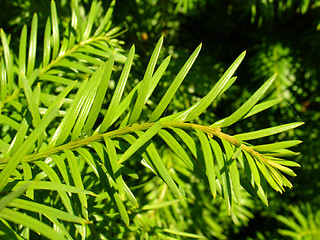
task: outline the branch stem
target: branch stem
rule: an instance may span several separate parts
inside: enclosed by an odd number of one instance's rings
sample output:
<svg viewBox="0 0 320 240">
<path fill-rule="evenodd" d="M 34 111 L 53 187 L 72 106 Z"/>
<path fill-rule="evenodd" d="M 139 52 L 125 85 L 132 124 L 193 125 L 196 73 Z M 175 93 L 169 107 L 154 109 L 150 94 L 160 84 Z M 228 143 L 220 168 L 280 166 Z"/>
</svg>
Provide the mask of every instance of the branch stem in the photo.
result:
<svg viewBox="0 0 320 240">
<path fill-rule="evenodd" d="M 113 138 L 121 137 L 126 134 L 134 133 L 136 131 L 141 131 L 146 130 L 152 127 L 156 123 L 151 123 L 147 122 L 142 124 L 129 126 L 119 129 L 111 131 L 104 133 L 94 135 L 58 146 L 51 147 L 37 153 L 31 154 L 24 157 L 22 161 L 30 162 L 38 160 L 60 152 L 67 149 L 71 150 L 88 145 L 92 142 L 103 140 L 104 137 Z M 225 133 L 221 132 L 221 128 L 215 128 L 198 124 L 190 123 L 178 122 L 169 122 L 161 122 L 161 128 L 178 128 L 194 130 L 197 129 L 209 135 L 210 138 L 214 136 L 220 139 L 224 139 L 233 145 L 237 147 L 242 147 L 242 150 L 248 152 L 251 156 L 258 157 L 262 160 L 264 159 L 259 153 L 255 151 L 249 146 L 245 145 L 231 136 Z M 0 170 L 10 161 L 11 157 L 0 158 Z"/>
</svg>

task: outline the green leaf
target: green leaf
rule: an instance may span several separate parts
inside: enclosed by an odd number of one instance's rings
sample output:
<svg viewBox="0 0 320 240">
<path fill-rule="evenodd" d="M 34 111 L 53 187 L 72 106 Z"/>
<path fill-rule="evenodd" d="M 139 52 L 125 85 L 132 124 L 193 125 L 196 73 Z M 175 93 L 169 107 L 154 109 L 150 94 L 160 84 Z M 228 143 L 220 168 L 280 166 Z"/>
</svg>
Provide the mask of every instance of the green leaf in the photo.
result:
<svg viewBox="0 0 320 240">
<path fill-rule="evenodd" d="M 139 204 L 138 204 L 137 200 L 132 192 L 125 182 L 124 183 L 124 188 L 125 194 L 129 201 L 137 208 L 139 208 Z"/>
<path fill-rule="evenodd" d="M 138 156 L 136 158 L 133 154 L 133 159 L 139 162 L 144 166 L 150 170 L 150 171 L 156 175 L 158 175 L 157 174 L 154 168 L 149 160 L 147 153 L 146 154 L 145 149 L 138 149 L 137 152 Z M 127 149 L 136 142 L 137 138 L 134 136 L 130 134 L 127 134 L 122 137 L 122 138 L 130 144 L 128 145 L 124 145 L 120 146 L 120 142 L 118 141 L 117 145 L 120 150 L 125 150 Z M 113 142 L 115 142 L 114 140 Z M 142 160 L 141 158 L 142 156 Z"/>
<path fill-rule="evenodd" d="M 118 162 L 118 164 L 120 164 L 124 162 L 131 156 L 141 147 L 155 135 L 160 131 L 161 127 L 161 123 L 160 122 L 156 122 L 158 123 L 153 124 L 153 126 L 149 129 L 134 142 L 124 153 L 120 158 Z"/>
<path fill-rule="evenodd" d="M 131 124 L 137 121 L 142 111 L 142 109 L 146 101 L 148 90 L 151 84 L 152 77 L 158 57 L 162 46 L 163 41 L 163 37 L 161 37 L 158 42 L 153 52 L 148 65 L 141 85 L 138 92 L 138 96 L 129 119 L 129 124 Z"/>
<path fill-rule="evenodd" d="M 124 200 L 125 192 L 125 186 L 120 169 L 120 165 L 116 163 L 118 163 L 118 159 L 116 150 L 110 138 L 105 137 L 104 139 L 106 146 L 106 148 L 110 162 L 111 168 L 112 166 L 112 171 L 113 177 L 116 183 L 120 194 L 120 198 Z"/>
<path fill-rule="evenodd" d="M 57 220 L 58 219 L 47 215 L 46 214 L 46 218 L 47 218 L 53 223 L 56 228 L 57 229 L 63 234 L 70 240 L 74 239 L 73 238 L 72 236 L 71 238 L 70 232 L 66 229 L 64 225 Z M 77 226 L 76 224 L 76 228 L 79 230 L 78 224 Z"/>
<path fill-rule="evenodd" d="M 179 231 L 170 229 L 163 229 L 164 232 L 180 236 L 190 238 L 205 239 L 205 237 L 200 235 L 184 232 Z"/>
<path fill-rule="evenodd" d="M 256 105 L 246 114 L 245 115 L 244 117 L 243 115 L 243 119 L 247 118 L 258 113 L 274 106 L 275 105 L 276 105 L 282 101 L 279 99 L 274 99 L 272 100 L 266 101 Z"/>
<path fill-rule="evenodd" d="M 27 162 L 22 161 L 23 174 L 23 178 L 25 181 L 30 180 L 33 178 L 32 174 L 32 170 L 30 166 Z M 28 198 L 33 199 L 34 199 L 34 191 L 32 190 L 27 190 L 26 195 Z"/>
<path fill-rule="evenodd" d="M 73 127 L 78 115 L 81 110 L 81 108 L 85 101 L 87 96 L 85 93 L 87 90 L 87 86 L 88 82 L 84 81 L 81 86 L 76 95 L 73 101 L 66 114 L 60 123 L 53 136 L 50 142 L 49 141 L 49 146 L 53 146 L 55 145 L 62 144 L 68 137 Z"/>
<path fill-rule="evenodd" d="M 232 159 L 236 159 L 240 157 L 241 158 L 242 149 L 242 145 L 239 145 L 241 146 L 237 148 L 232 157 Z"/>
<path fill-rule="evenodd" d="M 5 124 L 16 130 L 19 130 L 20 126 L 21 125 L 14 120 L 9 117 L 8 117 L 4 115 L 0 115 L 0 123 Z"/>
<path fill-rule="evenodd" d="M 177 203 L 181 201 L 180 199 L 173 199 L 175 200 L 168 201 L 157 203 L 150 204 L 144 205 L 141 209 L 141 210 L 145 210 L 144 211 L 157 209 L 167 207 Z"/>
<path fill-rule="evenodd" d="M 10 147 L 10 145 L 6 142 L 1 139 L 0 140 L 0 150 L 3 152 L 7 153 Z"/>
<path fill-rule="evenodd" d="M 40 102 L 41 87 L 39 82 L 38 84 L 37 82 L 37 84 L 34 89 L 33 92 L 34 97 L 36 105 L 39 106 Z"/>
<path fill-rule="evenodd" d="M 91 154 L 87 149 L 83 148 L 77 148 L 76 150 L 87 163 L 91 168 L 97 177 L 99 178 L 99 172 L 97 168 L 96 163 L 93 158 Z"/>
<path fill-rule="evenodd" d="M 77 50 L 76 52 L 80 52 L 84 54 L 92 54 L 98 57 L 107 58 L 109 58 L 112 54 L 114 50 L 110 49 L 107 51 L 100 50 L 95 47 L 91 45 L 90 46 L 86 46 L 78 49 Z M 117 54 L 116 53 L 115 60 L 118 61 L 119 61 Z"/>
<path fill-rule="evenodd" d="M 168 171 L 162 161 L 160 156 L 155 147 L 151 142 L 147 147 L 145 152 L 140 153 L 143 158 L 141 161 L 142 166 L 143 165 L 156 175 L 163 179 L 163 180 L 168 186 L 175 195 L 177 197 L 182 198 L 182 194 L 181 193 L 174 182 Z M 127 135 L 123 137 L 128 143 L 132 145 L 133 143 L 137 141 L 134 136 L 130 135 Z M 140 138 L 141 137 L 143 133 L 141 132 L 137 132 Z"/>
<path fill-rule="evenodd" d="M 205 168 L 206 175 L 207 175 L 212 196 L 215 198 L 216 196 L 217 191 L 215 170 L 214 165 L 214 161 L 212 152 L 207 136 L 201 131 L 197 129 L 196 128 L 196 132 L 200 141 L 202 150 L 204 156 Z"/>
<path fill-rule="evenodd" d="M 110 124 L 110 126 L 123 115 L 123 113 L 127 110 L 129 106 L 134 100 L 134 97 L 135 99 L 139 86 L 140 88 L 141 83 L 141 82 L 137 84 L 131 91 L 121 102 L 118 106 L 116 113 L 112 120 Z M 127 120 L 129 120 L 125 118 L 129 118 L 129 114 L 124 118 Z M 96 129 L 95 133 L 97 131 Z M 127 121 L 126 124 L 127 126 Z"/>
<path fill-rule="evenodd" d="M 70 170 L 71 175 L 74 183 L 77 188 L 84 189 L 83 183 L 80 170 L 78 166 L 78 163 L 75 157 L 75 156 L 71 150 L 65 149 L 64 152 L 66 156 Z M 87 220 L 88 218 L 88 210 L 87 212 L 88 207 L 87 198 L 85 194 L 83 193 L 78 193 L 79 201 L 80 199 L 81 205 L 82 214 Z"/>
<path fill-rule="evenodd" d="M 24 25 L 21 32 L 19 48 L 19 86 L 21 86 L 20 81 L 21 83 L 21 77 L 25 75 L 26 73 L 26 58 L 27 40 L 27 27 L 28 26 Z"/>
<path fill-rule="evenodd" d="M 233 158 L 234 152 L 233 148 L 226 140 L 222 139 L 222 142 L 225 149 L 227 159 L 227 163 L 229 171 L 230 178 L 233 192 L 234 192 L 235 197 L 235 201 L 236 199 L 238 203 L 241 203 L 241 191 L 240 176 L 238 168 L 236 159 Z"/>
<path fill-rule="evenodd" d="M 264 156 L 269 157 L 269 156 L 276 157 L 292 157 L 296 156 L 300 154 L 299 152 L 294 152 L 287 149 L 277 149 L 279 150 L 270 151 L 263 153 Z"/>
<path fill-rule="evenodd" d="M 102 122 L 100 127 L 99 132 L 105 132 L 110 126 L 114 117 L 124 91 L 126 84 L 130 71 L 132 64 L 135 51 L 135 46 L 133 45 L 130 50 L 125 64 L 120 76 L 119 81 L 116 88 L 112 98 L 106 114 Z"/>
<path fill-rule="evenodd" d="M 286 186 L 291 188 L 292 186 L 292 184 L 282 175 L 278 169 L 271 167 L 267 165 L 266 165 L 269 172 L 273 179 L 279 187 L 279 191 L 280 193 L 284 192 L 284 187 Z M 292 169 L 291 171 L 293 172 Z"/>
<path fill-rule="evenodd" d="M 13 88 L 14 77 L 13 72 L 14 74 L 13 67 L 13 60 L 12 56 L 10 52 L 9 43 L 8 45 L 8 40 L 2 28 L 0 28 L 0 35 L 3 48 L 4 56 L 6 67 L 6 73 L 7 81 L 5 85 L 7 86 L 7 92 L 10 93 L 12 92 Z M 3 70 L 5 69 L 4 67 Z M 3 74 L 2 75 L 3 77 Z"/>
<path fill-rule="evenodd" d="M 243 159 L 247 161 L 250 168 L 250 173 L 251 171 L 252 176 L 247 176 L 250 178 L 252 177 L 256 185 L 259 187 L 261 184 L 259 170 L 258 172 L 257 166 L 254 160 L 248 153 L 244 151 L 245 158 Z"/>
<path fill-rule="evenodd" d="M 283 141 L 269 144 L 261 145 L 252 146 L 253 149 L 259 152 L 267 151 L 271 151 L 279 149 L 292 147 L 301 143 L 303 142 L 299 140 L 290 140 L 288 141 Z"/>
<path fill-rule="evenodd" d="M 78 138 L 81 132 L 86 132 L 81 130 L 84 126 L 88 132 L 92 128 L 95 122 L 101 107 L 108 85 L 109 80 L 111 76 L 114 61 L 114 57 L 112 57 L 103 65 L 102 65 L 100 69 L 95 72 L 90 79 L 87 85 L 87 89 L 84 93 L 87 97 L 82 107 L 81 111 L 75 124 L 71 139 L 74 140 Z"/>
<path fill-rule="evenodd" d="M 251 140 L 269 136 L 283 132 L 300 126 L 305 123 L 303 122 L 294 122 L 296 123 L 291 123 L 285 124 L 278 126 L 260 130 L 255 131 L 246 133 L 238 134 L 233 136 L 235 139 L 243 141 L 247 140 Z"/>
<path fill-rule="evenodd" d="M 95 73 L 94 72 L 91 68 L 88 68 L 85 64 L 80 62 L 70 61 L 68 59 L 64 58 L 63 59 L 55 64 L 56 67 L 59 67 L 68 68 L 76 72 L 81 72 L 86 73 L 91 75 Z"/>
<path fill-rule="evenodd" d="M 52 183 L 57 183 L 59 187 L 60 185 L 61 187 L 61 182 L 59 177 L 53 168 L 52 169 L 49 165 L 42 161 L 36 161 L 36 165 L 46 174 Z M 70 197 L 68 196 L 67 191 L 63 190 L 57 190 L 58 193 L 65 207 L 68 212 L 73 214 L 73 209 Z M 53 157 L 52 158 L 55 162 L 57 166 L 58 164 L 57 157 Z M 59 169 L 63 176 L 63 170 L 62 172 L 60 167 Z M 66 181 L 68 185 L 69 185 L 69 181 Z M 67 170 L 66 166 L 64 170 L 67 171 Z M 64 180 L 66 179 L 65 177 Z M 42 181 L 41 184 L 43 183 Z"/>
<path fill-rule="evenodd" d="M 73 28 L 77 30 L 77 33 L 79 33 L 81 37 L 82 36 L 83 36 L 82 32 L 83 32 L 82 24 L 83 20 L 80 13 L 80 9 L 79 4 L 77 0 L 72 0 L 71 2 L 72 14 L 73 18 L 71 19 L 75 21 L 71 22 L 73 23 Z"/>
<path fill-rule="evenodd" d="M 188 168 L 196 174 L 202 179 L 206 180 L 206 176 L 202 169 L 200 168 L 199 164 L 190 158 L 181 145 L 170 133 L 163 129 L 159 130 L 159 135 L 166 143 L 172 150 L 183 162 Z M 176 130 L 180 131 L 178 130 L 184 131 L 180 129 L 176 129 Z M 189 140 L 191 139 L 187 139 L 187 141 Z M 192 137 L 191 140 L 193 141 Z"/>
<path fill-rule="evenodd" d="M 56 104 L 56 105 L 52 107 L 50 111 L 48 111 L 39 124 L 28 137 L 23 143 L 17 152 L 14 153 L 12 158 L 1 172 L 0 175 L 0 190 L 4 187 L 8 180 L 8 179 L 22 159 L 33 145 L 43 133 L 46 128 L 51 122 L 55 117 L 58 111 L 62 104 L 62 100 Z"/>
<path fill-rule="evenodd" d="M 150 117 L 149 121 L 154 121 L 158 119 L 162 114 L 168 105 L 178 89 L 184 79 L 191 68 L 197 57 L 201 49 L 202 45 L 203 44 L 200 44 L 186 62 L 177 75 L 164 95 L 155 109 L 152 113 Z"/>
<path fill-rule="evenodd" d="M 170 61 L 171 57 L 169 55 L 161 64 L 156 71 L 151 80 L 151 83 L 148 89 L 148 94 L 147 92 L 146 100 L 149 98 L 156 87 L 160 79 L 164 73 Z M 135 93 L 137 92 L 140 87 L 142 83 L 143 82 L 139 82 L 130 93 L 123 101 L 119 106 L 121 110 L 121 112 L 124 112 L 129 105 L 130 101 L 132 101 Z M 124 126 L 129 124 L 128 121 L 131 114 L 131 110 L 130 109 L 127 115 L 122 122 L 120 128 L 124 127 Z M 113 122 L 118 118 L 119 114 L 119 112 L 117 112 L 115 117 L 113 118 L 112 122 Z"/>
<path fill-rule="evenodd" d="M 272 156 L 271 159 L 267 158 L 264 159 L 266 159 L 270 169 L 271 167 L 271 166 L 289 175 L 289 176 L 293 176 L 293 177 L 297 175 L 291 170 L 291 169 L 284 166 L 274 161 L 272 161 Z"/>
<path fill-rule="evenodd" d="M 266 81 L 246 102 L 242 105 L 232 114 L 228 117 L 217 122 L 212 125 L 212 127 L 226 127 L 231 125 L 240 120 L 244 115 L 250 111 L 253 107 L 262 97 L 265 93 L 270 87 L 276 79 L 276 75 L 274 75 Z"/>
<path fill-rule="evenodd" d="M 288 232 L 284 232 L 283 229 L 280 233 L 284 235 L 283 233 L 286 233 L 286 234 L 288 236 L 291 236 L 295 238 L 297 234 L 297 232 L 302 232 L 303 230 L 303 228 L 292 219 L 288 219 L 288 217 L 281 216 L 277 216 L 277 220 L 281 221 L 283 223 L 294 230 L 294 232 L 291 232 L 289 233 L 291 234 L 287 234 L 288 233 L 290 232 Z"/>
<path fill-rule="evenodd" d="M 29 128 L 29 122 L 31 122 L 31 114 L 28 114 L 28 111 L 27 114 L 26 113 L 25 118 L 23 118 L 20 124 L 20 126 L 15 136 L 13 141 L 11 143 L 9 148 L 6 153 L 7 156 L 12 155 L 12 153 L 15 153 L 20 147 L 24 141 L 25 139 L 25 137 Z"/>
<path fill-rule="evenodd" d="M 33 16 L 31 28 L 30 38 L 29 49 L 28 57 L 27 70 L 27 77 L 31 77 L 30 76 L 34 69 L 36 58 L 37 40 L 38 22 L 38 18 L 36 12 Z"/>
<path fill-rule="evenodd" d="M 72 8 L 73 4 L 74 1 L 71 1 L 71 10 L 72 12 L 71 19 L 69 27 L 69 37 L 68 49 L 70 49 L 74 47 L 76 39 L 78 22 L 76 21 L 78 21 L 74 8 Z"/>
<path fill-rule="evenodd" d="M 116 193 L 114 193 L 114 199 L 120 213 L 120 215 L 124 223 L 128 226 L 129 226 L 130 222 L 130 220 L 126 209 L 118 194 Z"/>
<path fill-rule="evenodd" d="M 305 217 L 299 210 L 299 208 L 291 207 L 290 210 L 291 210 L 295 217 L 298 221 L 301 227 L 305 229 L 308 229 L 309 223 L 309 222 Z"/>
<path fill-rule="evenodd" d="M 24 214 L 11 209 L 5 208 L 0 211 L 0 217 L 1 217 L 9 221 L 28 227 L 38 233 L 49 239 L 56 240 L 65 240 L 66 238 L 62 235 L 47 225 L 40 221 L 32 217 L 28 216 Z"/>
<path fill-rule="evenodd" d="M 42 67 L 46 67 L 48 64 L 50 60 L 51 48 L 51 23 L 49 18 L 48 18 L 46 23 L 44 36 L 43 49 L 43 56 Z"/>
<path fill-rule="evenodd" d="M 1 236 L 8 238 L 6 239 L 15 240 L 25 240 L 15 232 L 6 220 L 2 219 L 0 219 L 0 232 Z"/>
<path fill-rule="evenodd" d="M 34 70 L 30 75 L 28 78 L 29 86 L 31 87 L 34 82 L 40 73 L 40 70 L 38 69 L 34 69 Z"/>
<path fill-rule="evenodd" d="M 282 192 L 282 190 L 281 188 L 275 180 L 274 181 L 273 174 L 269 172 L 264 164 L 262 164 L 259 160 L 257 161 L 256 162 L 257 166 L 260 171 L 263 175 L 267 181 L 273 189 L 279 192 Z"/>
<path fill-rule="evenodd" d="M 214 153 L 219 169 L 218 173 L 217 174 L 218 179 L 221 178 L 221 183 L 223 191 L 223 196 L 226 202 L 227 207 L 230 215 L 232 200 L 231 189 L 230 180 L 228 167 L 228 163 L 226 162 L 225 155 L 224 155 L 220 146 L 215 140 L 211 139 L 210 140 L 210 144 Z"/>
<path fill-rule="evenodd" d="M 59 49 L 60 38 L 59 31 L 59 26 L 57 12 L 56 6 L 54 1 L 52 0 L 51 3 L 51 16 L 52 34 L 53 48 L 52 55 L 52 59 L 55 59 L 57 56 Z"/>
<path fill-rule="evenodd" d="M 196 160 L 198 157 L 196 143 L 190 135 L 181 129 L 177 128 L 172 128 L 172 129 L 181 139 L 187 146 L 188 148 L 191 152 L 195 158 Z"/>
<path fill-rule="evenodd" d="M 63 39 L 61 45 L 60 50 L 58 54 L 59 57 L 63 57 L 62 56 L 67 54 L 66 52 L 68 48 L 70 37 L 69 39 L 70 29 L 69 31 L 70 26 L 68 24 L 65 30 L 65 34 L 64 32 Z"/>
<path fill-rule="evenodd" d="M 28 103 L 28 107 L 32 115 L 33 119 L 33 125 L 36 126 L 40 123 L 41 120 L 37 104 L 36 104 L 34 96 L 32 91 L 29 85 L 27 78 L 24 76 L 22 76 L 22 84 L 25 94 Z"/>
<path fill-rule="evenodd" d="M 113 13 L 114 8 L 115 4 L 115 2 L 117 1 L 113 0 L 112 1 L 105 15 L 96 31 L 95 30 L 94 36 L 98 36 L 99 35 L 105 31 L 107 27 L 110 22 L 110 19 Z"/>
<path fill-rule="evenodd" d="M 73 222 L 83 224 L 90 223 L 84 219 L 57 209 L 52 207 L 47 206 L 45 205 L 30 201 L 21 199 L 16 199 L 10 203 L 9 206 L 27 210 L 30 211 L 46 215 L 60 219 L 64 221 Z"/>
<path fill-rule="evenodd" d="M 1 58 L 0 63 L 0 91 L 1 97 L 0 95 L 1 102 L 5 101 L 5 100 L 7 97 L 8 88 L 6 72 L 6 68 L 4 63 L 3 58 Z"/>
<path fill-rule="evenodd" d="M 255 161 L 245 150 L 243 159 L 244 163 L 244 170 L 246 174 L 249 179 L 252 179 L 251 184 L 254 189 L 259 197 L 266 206 L 268 206 L 268 202 L 266 194 L 262 186 L 260 174 Z"/>
<path fill-rule="evenodd" d="M 68 85 L 74 83 L 74 81 L 63 77 L 51 75 L 52 74 L 47 74 L 39 76 L 39 80 L 49 81 L 60 84 L 61 85 Z M 81 86 L 78 82 L 76 86 L 79 88 Z"/>
<path fill-rule="evenodd" d="M 204 111 L 221 93 L 221 92 L 226 90 L 225 86 L 230 84 L 228 84 L 228 82 L 233 81 L 235 79 L 231 78 L 234 73 L 242 61 L 244 57 L 246 52 L 243 52 L 232 64 L 223 75 L 215 85 L 205 97 L 200 100 L 200 101 L 183 112 L 174 119 L 176 121 L 190 121 L 194 119 L 204 112 Z"/>
<path fill-rule="evenodd" d="M 283 186 L 288 187 L 291 189 L 293 186 L 289 180 L 282 174 L 281 173 L 279 174 L 283 183 Z M 292 176 L 296 176 L 295 173 L 294 175 L 290 175 Z"/>
<path fill-rule="evenodd" d="M 118 194 L 113 187 L 110 186 L 111 178 L 109 178 L 108 173 L 108 172 L 103 164 L 98 164 L 96 163 L 94 164 L 97 169 L 99 173 L 101 183 L 103 187 L 107 190 L 108 194 L 116 205 L 119 211 L 122 221 L 128 226 L 130 222 L 128 214 L 124 204 Z M 96 142 L 95 142 L 91 144 L 93 149 L 96 151 L 100 158 L 103 163 L 105 161 L 105 157 L 104 153 L 105 153 L 104 147 L 100 144 Z"/>
<path fill-rule="evenodd" d="M 168 186 L 168 187 L 178 199 L 183 199 L 183 195 L 182 195 L 174 181 L 170 175 L 170 174 L 166 168 L 160 156 L 153 143 L 150 143 L 147 147 L 146 149 L 149 159 L 157 173 L 157 175 L 159 175 Z M 142 136 L 142 132 L 141 134 L 140 138 Z"/>
<path fill-rule="evenodd" d="M 50 105 L 45 115 L 50 112 L 53 107 L 59 102 L 62 101 L 64 102 L 65 100 L 65 98 L 76 85 L 77 83 L 77 81 L 75 81 L 71 83 L 54 99 L 54 100 Z"/>
<path fill-rule="evenodd" d="M 269 157 L 269 159 L 276 163 L 284 166 L 295 167 L 301 167 L 300 164 L 297 163 L 297 162 L 285 160 L 283 159 L 273 157 Z"/>
<path fill-rule="evenodd" d="M 64 184 L 46 181 L 39 181 L 35 180 L 33 181 L 18 181 L 18 183 L 14 186 L 12 190 L 14 191 L 18 188 L 25 184 L 31 183 L 33 183 L 28 186 L 28 189 L 35 189 L 40 190 L 38 189 L 53 191 L 63 191 L 73 193 L 81 194 L 85 194 L 93 196 L 97 196 L 97 194 L 96 194 L 91 191 L 90 191 L 80 188 Z"/>
<path fill-rule="evenodd" d="M 169 64 L 171 59 L 171 58 L 170 54 L 169 56 L 165 58 L 156 71 L 152 77 L 150 85 L 148 91 L 146 99 L 150 99 L 149 98 L 152 94 L 160 80 Z M 151 120 L 148 121 L 151 122 Z"/>
<path fill-rule="evenodd" d="M 95 18 L 97 14 L 97 12 L 101 6 L 101 2 L 97 3 L 97 1 L 93 0 L 91 6 L 90 11 L 88 16 L 87 21 L 86 27 L 83 36 L 83 41 L 87 40 L 89 37 L 92 30 L 92 28 Z"/>
<path fill-rule="evenodd" d="M 95 57 L 90 56 L 79 52 L 74 52 L 76 53 L 72 53 L 71 56 L 75 58 L 79 61 L 83 61 L 91 64 L 94 65 L 100 66 L 101 65 L 105 62 L 103 61 L 102 60 Z"/>
<path fill-rule="evenodd" d="M 0 211 L 10 204 L 13 200 L 17 198 L 25 192 L 28 188 L 31 183 L 26 183 L 28 184 L 23 185 L 15 191 L 13 191 L 6 195 L 0 199 Z"/>
</svg>

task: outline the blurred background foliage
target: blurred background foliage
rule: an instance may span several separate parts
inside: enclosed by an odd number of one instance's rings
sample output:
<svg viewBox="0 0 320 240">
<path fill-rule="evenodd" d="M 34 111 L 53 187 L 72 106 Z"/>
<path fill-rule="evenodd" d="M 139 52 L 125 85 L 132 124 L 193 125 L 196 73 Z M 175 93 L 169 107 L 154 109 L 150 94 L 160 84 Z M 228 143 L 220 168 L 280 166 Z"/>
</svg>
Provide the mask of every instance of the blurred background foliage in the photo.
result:
<svg viewBox="0 0 320 240">
<path fill-rule="evenodd" d="M 249 197 L 244 197 L 244 204 L 229 217 L 221 199 L 214 200 L 202 189 L 202 185 L 192 184 L 192 190 L 185 186 L 194 202 L 183 206 L 184 225 L 178 229 L 196 233 L 199 229 L 218 239 L 318 239 L 316 235 L 307 235 L 307 230 L 314 229 L 318 233 L 320 228 L 320 172 L 319 164 L 320 150 L 319 131 L 320 107 L 320 0 L 235 0 L 231 1 L 189 0 L 122 0 L 116 2 L 113 19 L 115 25 L 121 26 L 127 32 L 117 37 L 124 42 L 124 50 L 135 43 L 139 60 L 132 72 L 133 79 L 142 79 L 144 69 L 155 44 L 161 35 L 165 35 L 166 47 L 162 58 L 170 54 L 174 60 L 170 65 L 163 86 L 168 85 L 190 53 L 202 42 L 204 47 L 175 100 L 175 109 L 168 107 L 169 112 L 185 109 L 207 93 L 208 87 L 213 85 L 232 62 L 244 49 L 248 54 L 237 72 L 239 77 L 233 86 L 222 96 L 219 102 L 209 108 L 203 118 L 203 122 L 213 122 L 226 116 L 238 108 L 253 91 L 274 73 L 278 74 L 275 94 L 282 99 L 281 104 L 255 117 L 251 121 L 236 125 L 227 131 L 231 134 L 275 125 L 281 122 L 306 121 L 305 125 L 295 131 L 295 136 L 290 132 L 274 137 L 271 141 L 289 138 L 304 140 L 298 148 L 301 153 L 296 159 L 303 167 L 296 171 L 298 176 L 292 179 L 293 189 L 289 189 L 282 195 L 269 191 L 269 208 Z M 17 51 L 20 30 L 24 24 L 30 25 L 33 13 L 38 12 L 40 30 L 44 26 L 46 17 L 50 14 L 50 0 L 1 0 L 0 26 L 7 32 L 11 32 L 11 47 Z M 170 214 L 177 214 L 170 219 L 167 208 L 161 208 L 158 212 L 145 210 L 136 221 L 144 221 L 157 214 L 163 215 L 163 223 L 149 222 L 150 227 L 156 230 L 156 226 L 167 226 L 177 223 L 181 209 L 172 203 Z M 71 16 L 67 0 L 55 0 L 62 25 L 67 23 Z M 165 189 L 160 181 L 157 189 L 150 185 L 150 191 L 139 193 L 151 199 L 155 192 Z M 91 0 L 82 0 L 83 11 L 88 12 Z M 101 14 L 110 6 L 110 1 L 102 1 Z M 164 148 L 164 161 L 170 161 L 170 155 Z M 180 177 L 191 178 L 190 173 L 179 173 Z M 149 103 L 151 110 L 153 106 L 152 99 Z M 164 93 L 158 91 L 159 98 Z M 199 195 L 202 201 L 197 201 Z"/>
</svg>

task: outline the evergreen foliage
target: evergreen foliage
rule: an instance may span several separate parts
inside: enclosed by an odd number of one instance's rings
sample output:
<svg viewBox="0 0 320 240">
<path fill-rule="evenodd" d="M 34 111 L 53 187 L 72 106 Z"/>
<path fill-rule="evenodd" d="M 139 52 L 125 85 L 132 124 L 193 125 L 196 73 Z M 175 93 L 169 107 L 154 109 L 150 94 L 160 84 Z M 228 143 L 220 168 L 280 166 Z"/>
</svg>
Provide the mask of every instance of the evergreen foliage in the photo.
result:
<svg viewBox="0 0 320 240">
<path fill-rule="evenodd" d="M 136 83 L 131 75 L 137 60 L 134 44 L 126 54 L 117 38 L 122 32 L 122 28 L 111 23 L 115 2 L 114 0 L 106 13 L 101 14 L 101 2 L 93 1 L 87 14 L 77 0 L 72 0 L 71 5 L 71 19 L 65 24 L 61 24 L 55 1 L 51 1 L 51 11 L 42 33 L 37 14 L 33 14 L 31 27 L 22 26 L 17 54 L 11 46 L 12 38 L 2 28 L 0 34 L 2 46 L 0 70 L 1 74 L 0 107 L 1 138 L 0 143 L 0 187 L 1 191 L 0 210 L 0 230 L 3 237 L 11 239 L 34 239 L 38 237 L 53 239 L 162 239 L 211 238 L 227 239 L 228 234 L 223 224 L 245 225 L 253 216 L 251 212 L 255 200 L 259 199 L 268 206 L 269 188 L 283 194 L 286 187 L 293 188 L 290 179 L 296 175 L 291 168 L 301 166 L 290 158 L 299 154 L 289 149 L 299 144 L 300 140 L 287 140 L 255 145 L 267 137 L 293 130 L 304 123 L 300 122 L 285 123 L 244 132 L 232 130 L 233 125 L 241 120 L 249 122 L 251 117 L 280 103 L 271 93 L 277 76 L 273 75 L 231 114 L 220 119 L 214 118 L 209 123 L 200 119 L 210 113 L 206 110 L 216 104 L 223 105 L 221 99 L 236 80 L 235 73 L 245 56 L 246 52 L 240 54 L 205 94 L 184 109 L 166 113 L 170 103 L 171 109 L 177 102 L 176 97 L 186 76 L 194 64 L 202 47 L 201 43 L 191 54 L 173 78 L 164 84 L 163 78 L 171 61 L 171 56 L 160 58 L 164 37 L 158 40 L 146 65 L 142 80 Z M 225 216 L 228 220 L 214 219 L 218 215 Z"/>
</svg>

